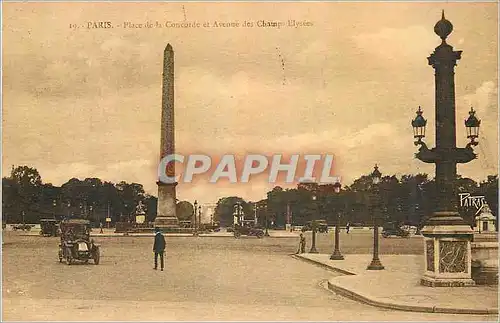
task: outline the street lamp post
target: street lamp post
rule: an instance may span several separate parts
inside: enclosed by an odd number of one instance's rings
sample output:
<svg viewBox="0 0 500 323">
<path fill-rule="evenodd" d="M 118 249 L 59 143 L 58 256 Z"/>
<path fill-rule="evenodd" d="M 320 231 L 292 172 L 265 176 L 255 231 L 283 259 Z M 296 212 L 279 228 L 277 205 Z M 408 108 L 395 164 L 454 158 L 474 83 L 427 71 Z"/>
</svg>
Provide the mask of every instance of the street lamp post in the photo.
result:
<svg viewBox="0 0 500 323">
<path fill-rule="evenodd" d="M 341 254 L 340 249 L 340 245 L 339 247 L 340 241 L 339 237 L 340 231 L 340 227 L 339 229 L 340 221 L 340 211 L 336 209 L 337 213 L 336 217 L 335 236 L 335 242 L 334 251 L 330 258 L 332 260 L 344 260 L 344 256 Z M 334 191 L 337 197 L 338 197 L 339 194 L 341 189 L 341 185 L 339 181 L 334 184 Z"/>
<path fill-rule="evenodd" d="M 265 231 L 264 236 L 268 237 L 270 236 L 268 230 L 268 216 L 267 203 L 265 206 Z"/>
<path fill-rule="evenodd" d="M 71 202 L 69 201 L 68 200 L 66 205 L 67 207 L 67 217 L 69 220 L 70 216 L 70 212 Z"/>
<path fill-rule="evenodd" d="M 375 165 L 374 170 L 371 175 L 374 188 L 374 193 L 372 196 L 372 201 L 373 201 L 371 209 L 374 228 L 373 245 L 373 255 L 372 260 L 370 264 L 367 268 L 367 270 L 383 270 L 384 268 L 380 261 L 379 256 L 379 227 L 377 219 L 378 219 L 377 209 L 378 205 L 379 190 L 378 185 L 380 181 L 382 175 L 378 169 L 378 165 Z"/>
<path fill-rule="evenodd" d="M 198 207 L 198 217 L 199 215 L 198 222 L 200 228 L 201 226 L 201 219 L 202 211 L 202 207 L 200 204 Z"/>
<path fill-rule="evenodd" d="M 53 218 L 56 219 L 56 210 L 57 204 L 56 200 L 53 200 Z"/>
<path fill-rule="evenodd" d="M 255 202 L 254 207 L 254 225 L 256 228 L 257 224 L 257 205 Z"/>
<path fill-rule="evenodd" d="M 424 111 L 419 107 L 416 118 L 412 122 L 416 147 L 420 146 L 419 151 L 415 155 L 421 162 L 436 164 L 435 182 L 437 195 L 436 202 L 436 208 L 431 217 L 425 222 L 421 232 L 424 236 L 425 264 L 426 269 L 420 283 L 426 286 L 467 286 L 474 285 L 471 275 L 471 241 L 473 237 L 473 231 L 460 215 L 458 211 L 457 182 L 457 163 L 465 164 L 473 160 L 477 157 L 472 148 L 478 144 L 475 140 L 478 138 L 480 122 L 476 117 L 473 107 L 469 113 L 469 117 L 465 122 L 467 137 L 470 141 L 465 148 L 457 148 L 456 143 L 456 118 L 454 69 L 457 62 L 461 57 L 462 51 L 454 51 L 452 46 L 446 43 L 446 39 L 453 30 L 453 25 L 445 18 L 443 10 L 441 19 L 434 25 L 434 31 L 442 39 L 441 43 L 428 58 L 428 64 L 432 66 L 435 71 L 435 148 L 429 149 L 422 140 L 425 136 L 426 121 L 422 115 Z"/>
<path fill-rule="evenodd" d="M 309 253 L 318 253 L 318 251 L 316 249 L 316 203 L 315 203 L 317 198 L 316 195 L 313 195 L 312 197 L 314 210 L 313 213 L 313 221 L 311 222 L 312 230 L 312 244 Z"/>
<path fill-rule="evenodd" d="M 193 234 L 196 235 L 197 233 L 197 209 L 198 203 L 196 199 L 194 203 L 193 216 Z"/>
</svg>

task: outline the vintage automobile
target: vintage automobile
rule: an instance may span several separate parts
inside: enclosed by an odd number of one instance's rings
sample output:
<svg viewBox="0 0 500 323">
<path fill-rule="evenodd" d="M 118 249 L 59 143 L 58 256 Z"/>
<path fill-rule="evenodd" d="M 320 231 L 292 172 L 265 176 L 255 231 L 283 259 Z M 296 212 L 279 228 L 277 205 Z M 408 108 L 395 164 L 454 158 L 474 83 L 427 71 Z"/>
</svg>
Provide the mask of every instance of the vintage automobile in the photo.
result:
<svg viewBox="0 0 500 323">
<path fill-rule="evenodd" d="M 393 222 L 385 222 L 383 226 L 383 230 L 381 234 L 384 238 L 391 236 L 405 237 L 409 237 L 411 235 L 410 234 L 409 230 L 404 229 L 400 224 L 401 223 Z"/>
<path fill-rule="evenodd" d="M 251 236 L 255 236 L 260 239 L 260 238 L 264 237 L 264 231 L 260 228 L 255 227 L 251 226 L 242 226 L 238 224 L 234 225 L 234 236 L 235 238 L 239 238 L 243 235 Z"/>
<path fill-rule="evenodd" d="M 59 224 L 57 220 L 55 219 L 40 219 L 40 225 L 41 229 L 40 231 L 40 235 L 48 237 L 54 236 L 55 237 L 59 235 Z"/>
<path fill-rule="evenodd" d="M 67 220 L 63 220 L 60 224 L 61 240 L 59 246 L 59 260 L 61 263 L 64 259 L 69 266 L 76 261 L 87 263 L 91 259 L 93 259 L 95 265 L 98 265 L 100 260 L 100 254 L 99 245 L 95 244 L 93 240 L 90 239 L 90 223 L 88 220 L 80 219 L 71 219 Z"/>
<path fill-rule="evenodd" d="M 324 233 L 328 233 L 328 225 L 326 221 L 327 220 L 316 220 L 317 230 L 317 232 Z M 312 221 L 308 221 L 302 228 L 302 232 L 311 231 L 312 229 Z"/>
<path fill-rule="evenodd" d="M 32 225 L 28 224 L 15 224 L 17 225 L 13 225 L 12 228 L 15 231 L 19 230 L 26 231 L 30 231 L 32 227 Z"/>
</svg>

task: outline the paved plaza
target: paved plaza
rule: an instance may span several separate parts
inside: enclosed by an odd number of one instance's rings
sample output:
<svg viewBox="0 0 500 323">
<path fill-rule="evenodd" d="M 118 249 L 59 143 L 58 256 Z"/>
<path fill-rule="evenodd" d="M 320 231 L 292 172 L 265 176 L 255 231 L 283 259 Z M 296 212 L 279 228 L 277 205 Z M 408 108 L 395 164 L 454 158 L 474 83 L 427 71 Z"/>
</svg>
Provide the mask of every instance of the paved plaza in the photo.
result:
<svg viewBox="0 0 500 323">
<path fill-rule="evenodd" d="M 326 288 L 328 280 L 342 275 L 289 256 L 297 250 L 297 238 L 274 237 L 261 239 L 246 237 L 239 239 L 228 237 L 167 237 L 166 271 L 153 271 L 152 237 L 94 237 L 101 246 L 101 261 L 99 265 L 67 265 L 57 260 L 58 238 L 45 238 L 38 236 L 26 236 L 16 232 L 3 232 L 3 319 L 8 321 L 17 320 L 36 320 L 40 321 L 59 320 L 80 321 L 93 320 L 110 321 L 155 320 L 160 321 L 183 320 L 266 320 L 337 321 L 494 321 L 497 316 L 405 312 L 374 307 L 337 295 Z M 421 236 L 407 239 L 393 238 L 381 239 L 381 253 L 422 254 Z M 342 251 L 347 254 L 365 254 L 370 252 L 371 232 L 355 232 L 348 235 L 342 234 Z M 318 250 L 324 253 L 331 252 L 333 234 L 318 234 Z M 311 236 L 308 232 L 308 249 Z"/>
</svg>

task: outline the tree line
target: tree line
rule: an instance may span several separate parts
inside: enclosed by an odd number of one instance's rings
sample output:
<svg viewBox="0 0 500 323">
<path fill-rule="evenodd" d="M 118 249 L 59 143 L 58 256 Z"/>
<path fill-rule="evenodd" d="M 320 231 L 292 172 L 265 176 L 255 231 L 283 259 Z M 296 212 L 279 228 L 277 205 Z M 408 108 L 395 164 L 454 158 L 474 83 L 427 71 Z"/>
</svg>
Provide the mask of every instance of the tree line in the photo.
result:
<svg viewBox="0 0 500 323">
<path fill-rule="evenodd" d="M 351 185 L 342 187 L 339 193 L 335 193 L 333 184 L 321 185 L 314 183 L 300 183 L 294 188 L 287 189 L 277 186 L 267 193 L 267 198 L 259 201 L 248 201 L 238 196 L 222 197 L 217 203 L 213 220 L 224 226 L 230 226 L 233 222 L 234 205 L 239 202 L 242 206 L 245 218 L 252 219 L 256 217 L 260 225 L 273 224 L 278 227 L 284 227 L 290 214 L 293 225 L 302 225 L 314 219 L 323 219 L 332 225 L 338 220 L 343 225 L 348 222 L 352 224 L 372 225 L 375 218 L 385 221 L 394 221 L 418 226 L 435 208 L 436 192 L 434 179 L 429 179 L 427 174 L 405 175 L 398 177 L 394 175 L 382 177 L 376 191 L 369 173 L 356 179 Z M 43 183 L 39 172 L 34 168 L 26 166 L 19 166 L 12 169 L 10 176 L 2 178 L 2 202 L 3 220 L 9 223 L 38 223 L 41 218 L 84 217 L 94 222 L 104 222 L 108 214 L 113 223 L 134 214 L 137 205 L 142 201 L 149 221 L 154 221 L 157 210 L 157 197 L 145 193 L 142 184 L 122 181 L 118 183 L 103 181 L 98 178 L 71 179 L 59 187 L 48 183 Z M 498 175 L 491 175 L 479 183 L 469 178 L 456 177 L 457 193 L 465 192 L 474 195 L 483 195 L 493 214 L 497 217 L 498 203 Z M 194 207 L 190 201 L 178 201 L 177 206 L 177 215 L 180 220 L 192 220 Z M 473 224 L 476 209 L 469 207 L 460 207 L 459 211 L 464 219 Z"/>
<path fill-rule="evenodd" d="M 2 178 L 2 185 L 3 197 L 2 202 L 3 220 L 12 223 L 38 223 L 41 218 L 83 217 L 97 223 L 102 222 L 109 216 L 113 222 L 120 221 L 122 217 L 132 215 L 140 200 L 144 205 L 149 221 L 153 221 L 156 215 L 157 198 L 145 193 L 142 184 L 124 182 L 114 183 L 100 180 L 99 178 L 86 178 L 82 181 L 74 177 L 59 187 L 48 183 L 43 183 L 40 175 L 37 169 L 26 166 L 19 166 L 12 169 L 10 176 Z"/>
<path fill-rule="evenodd" d="M 375 219 L 384 222 L 397 222 L 416 226 L 420 226 L 435 208 L 436 196 L 435 179 L 429 179 L 427 174 L 404 175 L 399 178 L 394 175 L 382 177 L 377 189 L 372 183 L 371 175 L 364 175 L 354 181 L 351 185 L 342 187 L 339 193 L 335 193 L 333 185 L 319 185 L 315 183 L 299 183 L 296 188 L 287 189 L 277 186 L 267 193 L 267 198 L 260 201 L 250 202 L 236 196 L 222 198 L 218 201 L 214 217 L 224 225 L 231 225 L 233 220 L 233 211 L 235 203 L 242 203 L 245 218 L 251 219 L 256 216 L 260 225 L 271 224 L 278 227 L 284 227 L 287 222 L 287 216 L 291 216 L 291 222 L 295 225 L 303 225 L 312 220 L 324 219 L 330 224 L 334 224 L 337 220 L 342 225 L 349 223 L 369 226 L 373 224 Z M 485 180 L 478 183 L 471 179 L 458 176 L 456 180 L 457 190 L 457 199 L 459 199 L 458 193 L 470 193 L 474 196 L 483 195 L 493 214 L 497 217 L 498 205 L 498 175 L 491 175 Z M 477 210 L 471 207 L 459 207 L 460 214 L 466 221 L 472 225 Z"/>
</svg>

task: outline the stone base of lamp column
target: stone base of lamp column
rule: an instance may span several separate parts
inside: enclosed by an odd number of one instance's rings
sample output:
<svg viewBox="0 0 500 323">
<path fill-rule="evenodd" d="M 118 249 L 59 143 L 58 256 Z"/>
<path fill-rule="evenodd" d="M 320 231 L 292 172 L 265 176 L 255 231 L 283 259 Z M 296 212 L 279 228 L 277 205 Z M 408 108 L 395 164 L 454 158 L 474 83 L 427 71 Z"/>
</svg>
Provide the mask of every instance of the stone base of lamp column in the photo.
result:
<svg viewBox="0 0 500 323">
<path fill-rule="evenodd" d="M 474 286 L 475 284 L 471 276 L 471 241 L 473 238 L 473 231 L 456 212 L 435 212 L 421 231 L 424 237 L 425 263 L 425 271 L 421 281 L 421 285 L 432 287 L 457 287 Z"/>
<path fill-rule="evenodd" d="M 498 286 L 498 272 L 499 274 L 498 265 L 498 241 L 478 241 L 476 234 L 471 246 L 472 252 L 472 278 L 477 285 L 489 285 Z"/>
<path fill-rule="evenodd" d="M 343 255 L 339 252 L 335 251 L 330 257 L 329 259 L 332 260 L 343 260 L 345 259 Z"/>
<path fill-rule="evenodd" d="M 162 229 L 169 228 L 179 228 L 179 222 L 176 216 L 176 188 L 177 183 L 167 183 L 157 182 L 158 188 L 158 202 L 157 215 L 154 222 L 154 226 Z"/>
</svg>

